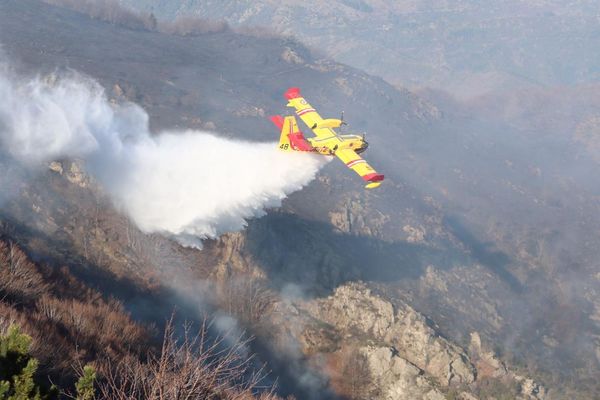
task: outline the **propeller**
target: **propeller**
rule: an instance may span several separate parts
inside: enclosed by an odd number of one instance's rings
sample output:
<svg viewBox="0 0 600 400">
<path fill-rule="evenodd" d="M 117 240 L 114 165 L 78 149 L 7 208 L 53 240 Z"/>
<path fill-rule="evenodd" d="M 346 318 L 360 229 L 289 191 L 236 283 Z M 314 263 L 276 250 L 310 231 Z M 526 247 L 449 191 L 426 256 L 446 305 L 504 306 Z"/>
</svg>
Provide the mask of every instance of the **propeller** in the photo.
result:
<svg viewBox="0 0 600 400">
<path fill-rule="evenodd" d="M 341 120 L 341 125 L 347 125 L 347 124 L 344 120 L 344 112 L 342 109 L 341 113 L 340 122 Z"/>
<path fill-rule="evenodd" d="M 344 120 L 344 112 L 342 109 L 341 113 L 340 120 L 341 121 L 339 129 L 340 130 L 340 134 L 343 133 L 343 129 L 342 127 L 347 124 Z"/>
</svg>

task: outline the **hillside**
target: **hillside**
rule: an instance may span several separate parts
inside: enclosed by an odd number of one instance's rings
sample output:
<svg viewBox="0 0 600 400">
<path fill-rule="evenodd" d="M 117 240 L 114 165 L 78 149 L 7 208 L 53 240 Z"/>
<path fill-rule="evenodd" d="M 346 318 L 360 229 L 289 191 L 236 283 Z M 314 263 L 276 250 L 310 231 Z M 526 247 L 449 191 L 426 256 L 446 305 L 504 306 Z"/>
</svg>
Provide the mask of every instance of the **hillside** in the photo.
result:
<svg viewBox="0 0 600 400">
<path fill-rule="evenodd" d="M 594 49 L 598 46 L 597 5 L 594 1 L 577 1 L 561 2 L 547 1 L 525 2 L 516 0 L 499 3 L 465 0 L 450 2 L 433 2 L 425 0 L 386 2 L 375 0 L 345 0 L 304 2 L 263 0 L 254 2 L 220 1 L 159 2 L 150 0 L 125 0 L 125 4 L 137 9 L 152 12 L 159 18 L 169 19 L 190 16 L 226 21 L 233 26 L 262 26 L 278 32 L 293 35 L 305 43 L 336 60 L 361 69 L 404 87 L 429 87 L 446 90 L 459 96 L 469 98 L 497 90 L 518 87 L 584 83 L 598 80 L 597 68 L 600 61 Z"/>
<path fill-rule="evenodd" d="M 432 92 L 426 99 L 352 68 L 319 58 L 293 39 L 250 36 L 228 30 L 181 37 L 144 29 L 131 29 L 30 0 L 0 3 L 0 43 L 9 60 L 24 74 L 53 72 L 71 68 L 97 79 L 115 105 L 130 99 L 148 110 L 152 130 L 177 127 L 214 130 L 227 137 L 273 141 L 277 133 L 264 116 L 283 110 L 282 90 L 297 84 L 324 114 L 337 115 L 343 108 L 353 129 L 369 131 L 369 159 L 389 177 L 381 191 L 364 193 L 361 183 L 335 162 L 327 165 L 315 181 L 263 217 L 249 221 L 248 229 L 205 241 L 203 251 L 184 248 L 160 235 L 145 235 L 119 212 L 96 182 L 89 181 L 79 164 L 64 159 L 42 174 L 14 185 L 17 193 L 2 206 L 5 235 L 18 243 L 30 256 L 55 268 L 66 264 L 77 277 L 106 296 L 116 296 L 137 321 L 162 323 L 176 305 L 187 319 L 199 320 L 205 312 L 256 336 L 251 348 L 279 380 L 281 395 L 294 394 L 301 398 L 399 396 L 430 398 L 476 395 L 484 398 L 502 390 L 524 398 L 584 398 L 595 390 L 597 335 L 598 281 L 593 262 L 597 249 L 593 238 L 598 226 L 594 185 L 585 174 L 567 168 L 575 159 L 579 168 L 595 165 L 592 156 L 575 152 L 581 146 L 560 135 L 542 145 L 533 156 L 524 150 L 538 145 L 538 135 L 522 135 L 529 126 L 512 127 L 493 112 L 476 115 Z M 358 364 L 373 377 L 362 392 L 351 385 L 344 370 Z M 393 369 L 395 379 L 384 378 L 382 370 Z M 10 182 L 13 171 L 5 169 L 4 182 Z"/>
</svg>

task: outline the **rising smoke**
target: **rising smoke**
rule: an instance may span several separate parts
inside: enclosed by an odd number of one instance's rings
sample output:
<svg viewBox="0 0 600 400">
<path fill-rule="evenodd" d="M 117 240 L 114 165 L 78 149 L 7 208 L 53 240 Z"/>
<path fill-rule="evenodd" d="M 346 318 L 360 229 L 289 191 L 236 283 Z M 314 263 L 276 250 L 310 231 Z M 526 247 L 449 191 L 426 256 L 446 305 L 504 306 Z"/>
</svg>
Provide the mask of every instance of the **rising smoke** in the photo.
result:
<svg viewBox="0 0 600 400">
<path fill-rule="evenodd" d="M 199 246 L 201 238 L 215 237 L 223 232 L 242 229 L 246 224 L 245 219 L 263 214 L 265 208 L 277 206 L 286 195 L 300 188 L 314 178 L 323 161 L 309 154 L 282 154 L 274 143 L 254 143 L 222 138 L 212 133 L 197 131 L 170 131 L 152 135 L 148 129 L 148 114 L 136 104 L 113 105 L 109 102 L 101 86 L 92 80 L 73 73 L 63 77 L 24 79 L 17 76 L 5 66 L 0 68 L 0 140 L 5 159 L 11 159 L 35 169 L 54 159 L 76 157 L 84 160 L 87 170 L 111 194 L 115 204 L 129 215 L 145 233 L 157 232 L 172 236 L 185 245 Z"/>
</svg>

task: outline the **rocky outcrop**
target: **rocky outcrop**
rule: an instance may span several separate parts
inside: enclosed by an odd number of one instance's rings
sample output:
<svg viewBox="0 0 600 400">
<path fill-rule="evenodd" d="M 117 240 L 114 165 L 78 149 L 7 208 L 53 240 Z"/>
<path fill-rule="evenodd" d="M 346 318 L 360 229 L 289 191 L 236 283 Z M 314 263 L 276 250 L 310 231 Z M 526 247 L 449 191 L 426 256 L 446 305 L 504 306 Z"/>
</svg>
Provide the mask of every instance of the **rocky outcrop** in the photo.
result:
<svg viewBox="0 0 600 400">
<path fill-rule="evenodd" d="M 355 199 L 348 199 L 343 201 L 333 210 L 329 212 L 329 219 L 332 225 L 342 232 L 356 234 L 366 236 L 376 236 L 381 235 L 384 225 L 389 221 L 390 217 L 376 210 L 371 209 L 368 204 L 363 203 L 367 200 L 359 197 Z"/>
<path fill-rule="evenodd" d="M 403 358 L 398 356 L 394 356 L 388 347 L 379 347 L 369 346 L 360 349 L 360 354 L 364 356 L 367 361 L 369 369 L 373 378 L 373 384 L 377 389 L 378 399 L 401 400 L 405 399 L 442 400 L 446 398 L 442 393 L 423 373 L 423 371 Z"/>
<path fill-rule="evenodd" d="M 399 357 L 423 371 L 441 385 L 470 384 L 476 379 L 474 366 L 470 363 L 466 354 L 459 348 L 438 335 L 427 323 L 425 317 L 406 304 L 393 304 L 374 293 L 367 287 L 359 283 L 352 283 L 337 288 L 332 296 L 306 305 L 306 310 L 312 315 L 335 327 L 347 339 L 353 338 L 385 348 L 388 353 L 393 353 L 390 348 L 397 349 Z"/>
<path fill-rule="evenodd" d="M 290 64 L 304 64 L 305 60 L 293 49 L 287 46 L 281 54 L 281 59 L 286 62 Z"/>
<path fill-rule="evenodd" d="M 331 295 L 324 298 L 308 300 L 295 299 L 279 302 L 276 313 L 283 318 L 274 324 L 280 331 L 279 336 L 297 342 L 303 354 L 320 359 L 327 359 L 327 366 L 324 370 L 330 377 L 333 387 L 346 397 L 356 399 L 415 399 L 440 400 L 448 397 L 469 400 L 494 397 L 497 393 L 501 392 L 522 400 L 547 399 L 546 388 L 528 377 L 522 376 L 510 370 L 498 356 L 484 346 L 478 332 L 472 332 L 470 345 L 465 350 L 441 336 L 425 317 L 400 299 L 390 299 L 362 283 L 353 282 L 337 287 Z M 482 387 L 479 382 L 487 382 Z"/>
<path fill-rule="evenodd" d="M 484 350 L 482 346 L 480 335 L 476 332 L 471 332 L 471 342 L 469 348 L 469 352 L 472 358 L 474 365 L 476 366 L 478 377 L 482 378 L 487 377 L 499 378 L 507 375 L 508 371 L 504 363 L 500 360 L 497 357 L 493 352 Z"/>
<path fill-rule="evenodd" d="M 91 179 L 89 175 L 84 172 L 83 163 L 81 160 L 70 160 L 68 161 L 55 161 L 51 162 L 48 166 L 49 169 L 57 173 L 66 177 L 68 181 L 79 186 L 83 188 L 90 186 Z"/>
</svg>

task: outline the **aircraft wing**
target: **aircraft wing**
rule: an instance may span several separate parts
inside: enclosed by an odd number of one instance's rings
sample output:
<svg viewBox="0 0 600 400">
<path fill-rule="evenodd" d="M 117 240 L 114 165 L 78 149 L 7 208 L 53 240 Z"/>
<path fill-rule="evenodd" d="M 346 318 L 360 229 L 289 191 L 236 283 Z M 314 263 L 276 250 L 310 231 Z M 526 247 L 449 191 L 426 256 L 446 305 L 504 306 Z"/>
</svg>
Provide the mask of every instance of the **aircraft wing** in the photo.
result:
<svg viewBox="0 0 600 400">
<path fill-rule="evenodd" d="M 287 90 L 284 95 L 288 102 L 287 106 L 290 107 L 295 108 L 297 114 L 307 126 L 311 128 L 315 135 L 319 138 L 331 138 L 336 136 L 335 130 L 334 132 L 332 128 L 339 127 L 341 123 L 341 120 L 333 119 L 323 119 L 313 107 L 301 96 L 299 88 L 293 87 Z"/>
<path fill-rule="evenodd" d="M 348 167 L 353 170 L 367 182 L 366 188 L 374 188 L 379 186 L 384 179 L 384 175 L 378 173 L 361 157 L 354 151 L 349 149 L 335 151 L 335 155 Z"/>
</svg>

